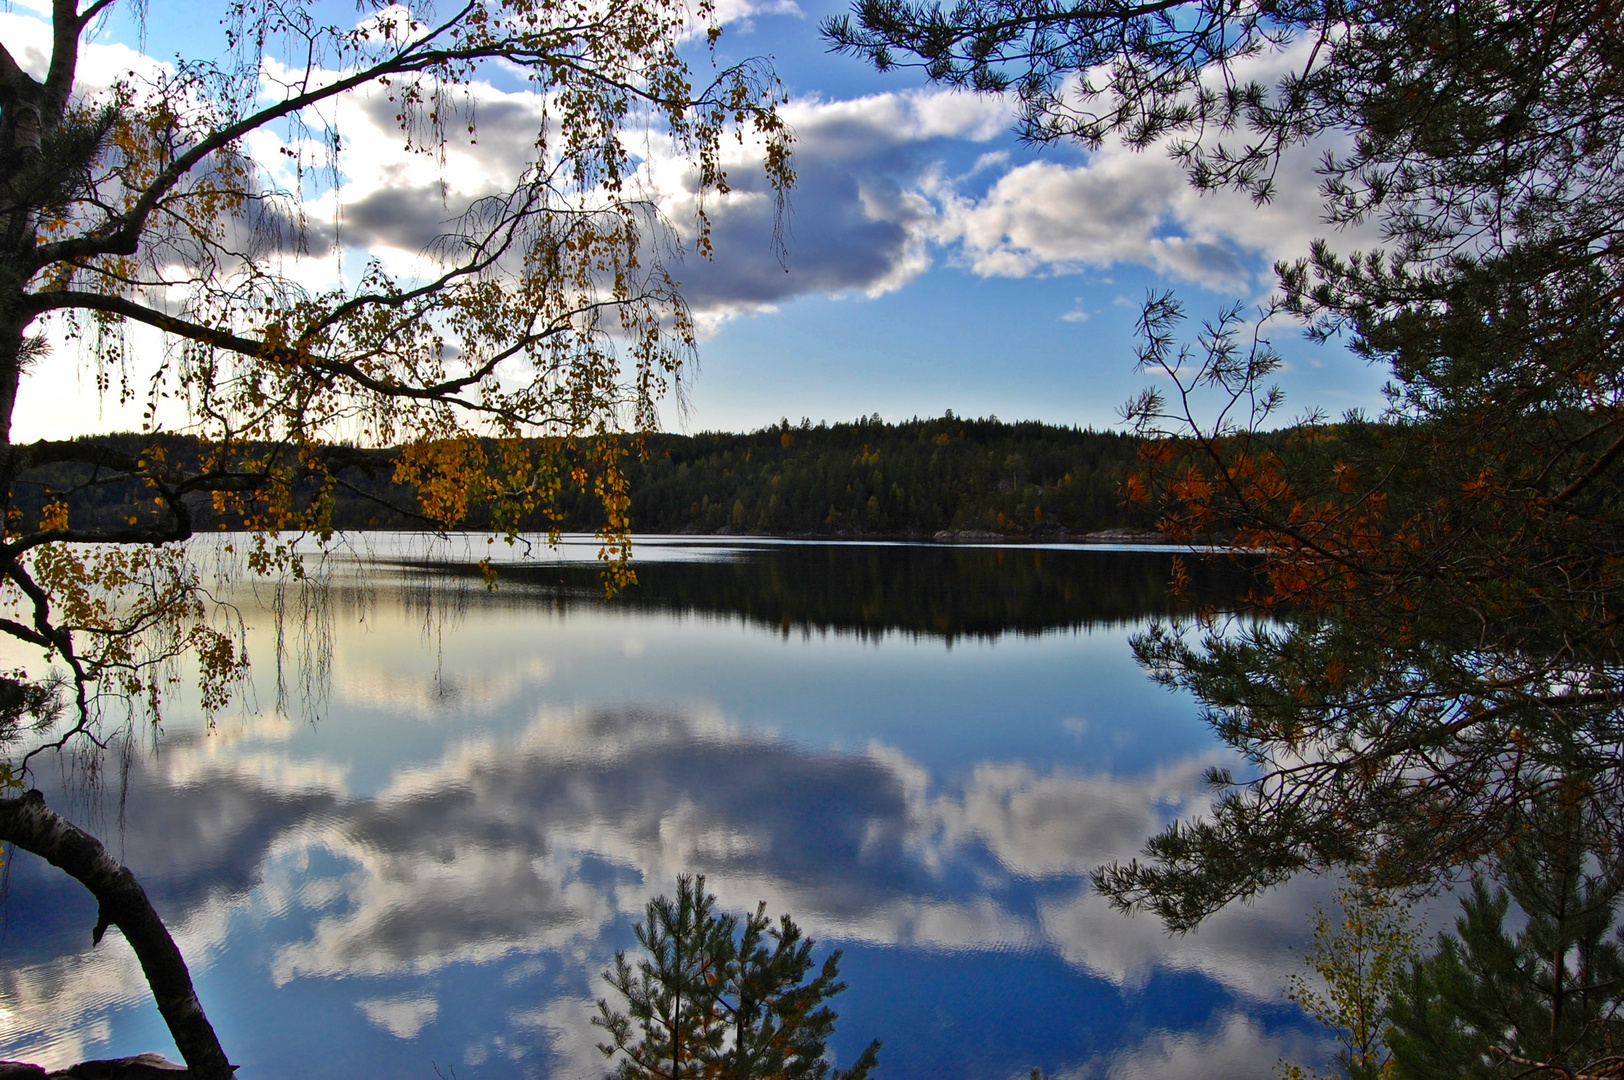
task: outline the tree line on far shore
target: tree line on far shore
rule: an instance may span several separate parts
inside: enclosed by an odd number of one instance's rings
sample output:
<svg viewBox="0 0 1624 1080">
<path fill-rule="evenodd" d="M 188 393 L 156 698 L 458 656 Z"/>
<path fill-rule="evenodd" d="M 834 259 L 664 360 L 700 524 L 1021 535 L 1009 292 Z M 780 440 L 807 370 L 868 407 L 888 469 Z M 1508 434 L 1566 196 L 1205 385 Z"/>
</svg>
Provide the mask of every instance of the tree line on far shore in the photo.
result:
<svg viewBox="0 0 1624 1080">
<path fill-rule="evenodd" d="M 876 415 L 847 423 L 791 425 L 788 420 L 745 435 L 705 433 L 690 437 L 660 435 L 649 438 L 647 459 L 631 467 L 633 528 L 648 532 L 747 533 L 781 535 L 931 535 L 940 531 L 1062 536 L 1116 528 L 1153 529 L 1154 517 L 1125 505 L 1121 486 L 1136 457 L 1139 440 L 1125 434 L 1044 424 L 955 417 L 950 411 L 942 417 L 888 424 Z"/>
<path fill-rule="evenodd" d="M 853 537 L 928 537 L 940 532 L 1059 538 L 1106 530 L 1151 531 L 1155 515 L 1124 503 L 1121 485 L 1137 459 L 1140 440 L 1127 434 L 1045 424 L 956 417 L 950 410 L 942 417 L 887 424 L 876 415 L 842 423 L 781 422 L 750 433 L 650 434 L 639 449 L 628 443 L 623 469 L 629 483 L 631 526 L 635 532 Z M 414 488 L 396 481 L 394 450 L 354 450 L 331 491 L 333 527 L 341 529 L 425 528 Z M 98 475 L 94 466 L 66 463 L 33 474 L 13 504 L 30 521 L 48 504 L 63 499 L 76 526 L 121 525 L 142 501 L 134 479 Z M 538 510 L 521 523 L 526 530 L 592 531 L 602 511 L 594 495 L 565 486 L 549 509 Z M 121 434 L 88 439 L 126 454 L 143 454 L 156 445 L 179 468 L 200 453 L 200 443 L 183 436 Z M 199 494 L 191 509 L 198 528 L 235 528 L 243 524 Z"/>
</svg>

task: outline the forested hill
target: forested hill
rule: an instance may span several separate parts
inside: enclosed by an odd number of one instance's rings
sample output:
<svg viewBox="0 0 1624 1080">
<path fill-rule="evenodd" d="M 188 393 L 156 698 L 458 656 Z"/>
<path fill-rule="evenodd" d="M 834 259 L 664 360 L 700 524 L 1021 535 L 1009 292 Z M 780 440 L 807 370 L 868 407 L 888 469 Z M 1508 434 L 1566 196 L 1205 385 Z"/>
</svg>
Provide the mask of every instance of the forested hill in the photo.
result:
<svg viewBox="0 0 1624 1080">
<path fill-rule="evenodd" d="M 650 435 L 642 459 L 628 459 L 633 530 L 643 533 L 716 533 L 819 536 L 930 536 L 939 532 L 984 532 L 1015 536 L 1064 536 L 1118 528 L 1149 529 L 1151 520 L 1124 507 L 1119 488 L 1138 446 L 1131 436 L 1026 422 L 960 418 L 949 415 L 888 425 L 876 417 L 838 424 L 782 424 L 746 434 Z M 413 491 L 393 482 L 389 451 L 352 453 L 362 465 L 344 470 L 334 509 L 334 525 L 346 529 L 421 528 L 422 521 L 388 508 L 413 506 Z M 124 524 L 118 516 L 140 493 L 98 480 L 86 466 L 57 465 L 34 471 L 18 486 L 15 510 L 35 515 L 47 498 L 66 497 L 77 524 Z M 133 455 L 158 442 L 171 463 L 197 458 L 197 445 L 184 437 L 123 434 L 87 439 Z M 590 498 L 566 495 L 560 501 L 564 530 L 590 530 L 595 526 Z M 201 528 L 232 527 L 239 523 L 220 520 L 201 497 L 194 505 L 193 518 Z M 548 522 L 538 519 L 525 526 L 542 530 Z"/>
<path fill-rule="evenodd" d="M 724 532 L 775 535 L 930 535 L 940 531 L 985 531 L 1006 534 L 1074 534 L 1121 527 L 1150 527 L 1151 521 L 1124 508 L 1119 488 L 1136 455 L 1137 442 L 1131 436 L 1047 425 L 957 418 L 948 416 L 887 425 L 876 417 L 849 423 L 769 427 L 749 434 L 661 435 L 648 439 L 649 458 L 632 469 L 633 528 L 649 533 Z"/>
</svg>

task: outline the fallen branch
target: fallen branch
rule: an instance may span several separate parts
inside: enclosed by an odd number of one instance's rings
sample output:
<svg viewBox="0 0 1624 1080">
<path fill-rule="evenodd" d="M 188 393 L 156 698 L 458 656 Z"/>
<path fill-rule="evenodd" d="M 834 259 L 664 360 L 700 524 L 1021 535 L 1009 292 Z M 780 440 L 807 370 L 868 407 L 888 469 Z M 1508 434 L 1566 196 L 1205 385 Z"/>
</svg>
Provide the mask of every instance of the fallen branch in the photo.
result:
<svg viewBox="0 0 1624 1080">
<path fill-rule="evenodd" d="M 83 884 L 98 901 L 98 921 L 93 930 L 93 943 L 99 943 L 108 926 L 117 926 L 136 954 L 159 1009 L 194 1080 L 232 1080 L 235 1067 L 229 1063 L 198 1000 L 185 961 L 134 875 L 110 856 L 101 843 L 46 806 L 42 794 L 32 790 L 19 798 L 0 799 L 0 840 L 45 859 Z"/>
</svg>

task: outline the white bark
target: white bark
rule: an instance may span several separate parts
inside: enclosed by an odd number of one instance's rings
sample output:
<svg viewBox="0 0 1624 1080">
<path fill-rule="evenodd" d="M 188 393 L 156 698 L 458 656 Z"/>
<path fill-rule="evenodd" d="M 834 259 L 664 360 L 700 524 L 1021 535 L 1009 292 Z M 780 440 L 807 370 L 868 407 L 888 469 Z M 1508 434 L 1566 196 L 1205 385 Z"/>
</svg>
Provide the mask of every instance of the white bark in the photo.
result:
<svg viewBox="0 0 1624 1080">
<path fill-rule="evenodd" d="M 136 954 L 161 1013 L 194 1080 L 232 1080 L 233 1071 L 196 996 L 185 960 L 133 874 L 109 855 L 101 843 L 47 807 L 39 791 L 31 791 L 20 797 L 0 800 L 0 840 L 41 857 L 69 874 L 91 891 L 98 901 L 98 921 L 92 937 L 97 944 L 108 926 L 117 925 Z"/>
</svg>

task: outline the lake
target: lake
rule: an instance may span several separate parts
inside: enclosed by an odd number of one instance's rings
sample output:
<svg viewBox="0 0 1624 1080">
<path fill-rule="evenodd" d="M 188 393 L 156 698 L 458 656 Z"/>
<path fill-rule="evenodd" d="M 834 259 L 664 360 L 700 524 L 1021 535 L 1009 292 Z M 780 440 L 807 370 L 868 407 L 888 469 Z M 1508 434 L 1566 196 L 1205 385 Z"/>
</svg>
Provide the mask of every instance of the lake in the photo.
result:
<svg viewBox="0 0 1624 1080">
<path fill-rule="evenodd" d="M 473 564 L 489 551 L 482 540 L 357 537 L 318 566 L 315 586 L 232 585 L 256 667 L 246 697 L 209 726 L 181 700 L 123 761 L 104 762 L 98 789 L 48 763 L 39 778 L 55 806 L 100 836 L 137 874 L 188 958 L 204 1005 L 243 1080 L 306 1077 L 593 1077 L 604 1073 L 590 1002 L 609 991 L 600 978 L 652 897 L 673 892 L 679 872 L 701 872 L 725 909 L 787 912 L 826 949 L 843 949 L 835 1054 L 842 1065 L 879 1037 L 881 1079 L 1089 1077 L 1270 1077 L 1279 1057 L 1318 1061 L 1326 1052 L 1311 1024 L 1280 996 L 1327 885 L 1303 882 L 1221 914 L 1195 934 L 1170 938 L 1153 919 L 1115 914 L 1088 886 L 1090 868 L 1131 855 L 1164 823 L 1205 805 L 1204 770 L 1230 761 L 1189 700 L 1152 685 L 1130 655 L 1131 635 L 1174 610 L 1167 552 L 1052 546 L 964 547 L 641 538 L 635 552 L 640 585 L 605 603 L 589 542 L 497 552 L 502 583 L 488 592 Z M 130 951 L 115 931 L 93 949 L 94 902 L 77 883 L 28 855 L 10 860 L 0 962 L 0 1056 L 59 1067 L 86 1058 L 174 1050 Z M 1235 575 L 1209 572 L 1197 585 L 1220 601 L 1240 588 Z"/>
</svg>

